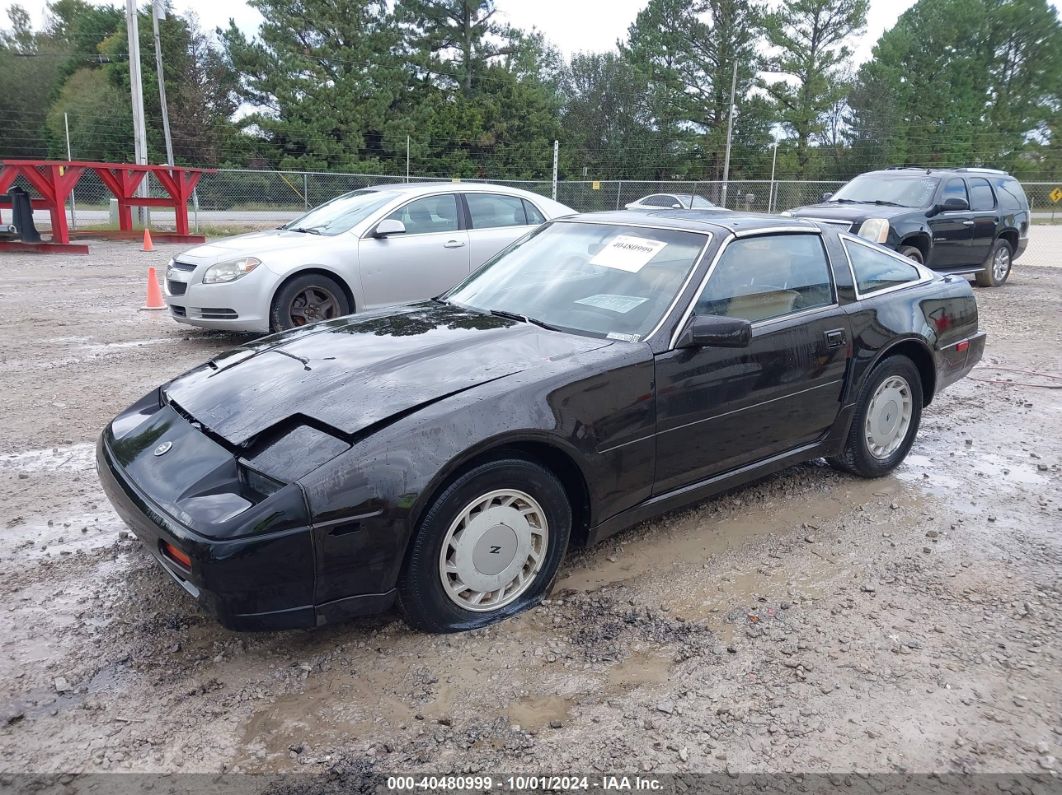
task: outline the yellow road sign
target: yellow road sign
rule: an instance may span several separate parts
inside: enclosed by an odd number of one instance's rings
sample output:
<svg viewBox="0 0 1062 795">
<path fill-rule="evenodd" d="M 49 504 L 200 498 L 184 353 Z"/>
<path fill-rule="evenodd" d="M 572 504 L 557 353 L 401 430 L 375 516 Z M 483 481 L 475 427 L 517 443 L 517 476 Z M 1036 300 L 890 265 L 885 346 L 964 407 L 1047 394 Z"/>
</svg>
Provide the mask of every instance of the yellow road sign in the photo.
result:
<svg viewBox="0 0 1062 795">
<path fill-rule="evenodd" d="M 592 189 L 596 191 L 601 189 L 601 186 L 600 181 L 593 181 L 592 184 Z"/>
<path fill-rule="evenodd" d="M 1062 198 L 1062 188 L 1056 187 L 1050 192 L 1049 196 L 1050 200 L 1054 203 L 1058 203 Z"/>
</svg>

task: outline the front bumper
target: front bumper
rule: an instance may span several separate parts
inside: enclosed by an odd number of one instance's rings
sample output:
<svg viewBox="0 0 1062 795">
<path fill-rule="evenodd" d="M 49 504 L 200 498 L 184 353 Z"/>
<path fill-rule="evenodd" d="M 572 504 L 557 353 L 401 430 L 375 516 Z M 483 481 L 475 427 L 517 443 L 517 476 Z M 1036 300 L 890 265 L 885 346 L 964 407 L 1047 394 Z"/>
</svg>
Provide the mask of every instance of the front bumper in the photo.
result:
<svg viewBox="0 0 1062 795">
<path fill-rule="evenodd" d="M 108 431 L 104 431 L 96 447 L 97 467 L 102 486 L 117 513 L 174 581 L 229 630 L 279 630 L 314 627 L 356 616 L 369 615 L 385 611 L 392 606 L 396 592 L 358 595 L 321 604 L 314 604 L 315 570 L 312 527 L 300 527 L 260 536 L 213 540 L 174 519 L 139 489 L 124 472 L 108 444 Z M 163 553 L 165 543 L 174 545 L 191 559 L 191 567 L 185 567 Z"/>
<path fill-rule="evenodd" d="M 229 283 L 203 284 L 197 270 L 193 273 L 169 272 L 165 281 L 165 299 L 170 308 L 171 316 L 178 322 L 205 328 L 266 333 L 269 329 L 269 308 L 274 286 L 267 269 L 260 267 L 243 278 Z"/>
</svg>

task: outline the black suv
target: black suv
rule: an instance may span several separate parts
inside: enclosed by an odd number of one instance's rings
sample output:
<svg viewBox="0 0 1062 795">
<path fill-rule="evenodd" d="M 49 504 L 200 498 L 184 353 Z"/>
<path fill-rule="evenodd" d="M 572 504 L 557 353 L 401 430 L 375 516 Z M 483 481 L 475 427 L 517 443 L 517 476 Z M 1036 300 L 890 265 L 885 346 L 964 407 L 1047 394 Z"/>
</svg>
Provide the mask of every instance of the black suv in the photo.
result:
<svg viewBox="0 0 1062 795">
<path fill-rule="evenodd" d="M 1030 212 L 1027 198 L 1017 179 L 1002 171 L 978 168 L 932 169 L 917 167 L 895 167 L 859 175 L 832 194 L 824 194 L 822 203 L 791 209 L 789 215 L 845 226 L 854 234 L 887 246 L 935 270 L 952 273 L 973 274 L 979 286 L 999 286 L 1008 278 L 1012 263 L 1027 247 Z"/>
</svg>

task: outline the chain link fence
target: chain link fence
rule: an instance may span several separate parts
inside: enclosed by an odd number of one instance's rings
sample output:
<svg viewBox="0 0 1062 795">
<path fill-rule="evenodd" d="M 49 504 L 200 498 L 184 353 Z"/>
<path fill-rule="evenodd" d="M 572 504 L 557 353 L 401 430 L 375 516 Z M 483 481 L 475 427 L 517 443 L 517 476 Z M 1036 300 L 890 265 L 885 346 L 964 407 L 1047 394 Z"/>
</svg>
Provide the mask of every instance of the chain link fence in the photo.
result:
<svg viewBox="0 0 1062 795">
<path fill-rule="evenodd" d="M 223 169 L 202 175 L 191 210 L 195 227 L 240 227 L 269 226 L 295 218 L 302 212 L 346 192 L 371 186 L 410 182 L 450 182 L 440 178 L 342 173 Z M 698 196 L 719 205 L 742 210 L 777 213 L 787 209 L 820 201 L 824 194 L 836 191 L 844 181 L 732 180 L 726 184 L 725 203 L 723 181 L 699 181 L 567 180 L 558 182 L 556 200 L 580 212 L 623 209 L 629 203 L 655 193 L 678 194 L 679 201 L 689 201 L 689 196 Z M 94 172 L 87 172 L 74 191 L 76 211 L 72 220 L 75 228 L 102 228 L 116 223 L 111 195 Z M 1062 221 L 1062 202 L 1052 202 L 1051 195 L 1060 184 L 1045 182 L 1025 182 L 1024 187 L 1034 214 L 1048 220 L 1056 213 Z M 553 191 L 552 181 L 471 179 L 462 181 L 512 186 L 550 197 Z M 152 225 L 162 229 L 172 224 L 173 213 L 155 209 L 152 213 Z M 160 186 L 151 180 L 148 189 L 151 196 L 165 196 Z"/>
</svg>

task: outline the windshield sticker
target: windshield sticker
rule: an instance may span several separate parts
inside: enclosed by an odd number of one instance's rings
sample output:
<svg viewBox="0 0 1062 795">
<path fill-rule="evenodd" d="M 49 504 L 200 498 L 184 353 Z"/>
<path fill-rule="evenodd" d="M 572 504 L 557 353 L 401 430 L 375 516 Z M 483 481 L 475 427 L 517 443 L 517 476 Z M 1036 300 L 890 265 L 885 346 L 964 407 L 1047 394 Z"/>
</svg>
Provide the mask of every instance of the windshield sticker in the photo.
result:
<svg viewBox="0 0 1062 795">
<path fill-rule="evenodd" d="M 611 294 L 596 294 L 573 302 L 619 313 L 626 313 L 649 300 L 643 297 Z"/>
<path fill-rule="evenodd" d="M 627 235 L 618 235 L 607 243 L 589 262 L 594 265 L 617 269 L 633 273 L 637 273 L 665 247 L 668 243 Z"/>
<path fill-rule="evenodd" d="M 617 332 L 610 332 L 606 335 L 608 339 L 631 342 L 638 342 L 640 339 L 640 335 L 634 334 L 629 334 Z"/>
</svg>

